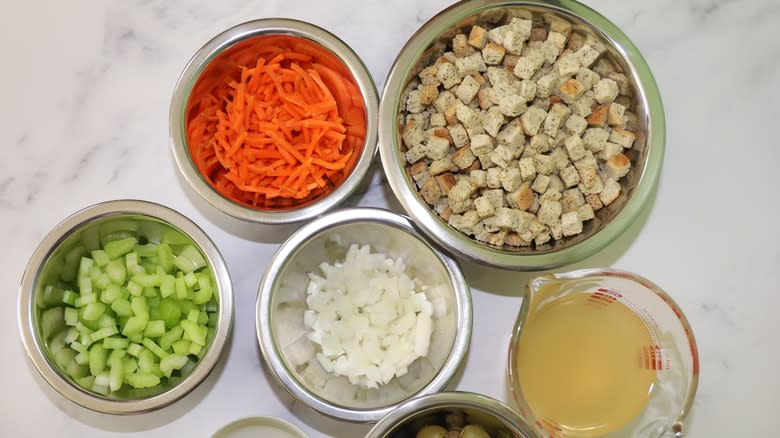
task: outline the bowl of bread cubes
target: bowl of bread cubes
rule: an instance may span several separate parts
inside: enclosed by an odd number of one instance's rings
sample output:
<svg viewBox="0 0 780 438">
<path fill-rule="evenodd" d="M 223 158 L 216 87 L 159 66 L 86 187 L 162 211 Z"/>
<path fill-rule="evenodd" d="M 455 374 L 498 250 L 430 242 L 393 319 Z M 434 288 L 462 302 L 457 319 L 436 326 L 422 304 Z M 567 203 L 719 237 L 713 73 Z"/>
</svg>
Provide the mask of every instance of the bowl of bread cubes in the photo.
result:
<svg viewBox="0 0 780 438">
<path fill-rule="evenodd" d="M 469 0 L 449 7 L 425 23 L 401 50 L 386 80 L 379 115 L 380 150 L 385 173 L 395 196 L 425 234 L 462 258 L 497 267 L 520 270 L 548 269 L 573 263 L 596 253 L 622 234 L 637 217 L 649 197 L 661 171 L 665 144 L 665 118 L 660 94 L 648 65 L 630 39 L 604 16 L 575 1 L 513 1 Z"/>
</svg>

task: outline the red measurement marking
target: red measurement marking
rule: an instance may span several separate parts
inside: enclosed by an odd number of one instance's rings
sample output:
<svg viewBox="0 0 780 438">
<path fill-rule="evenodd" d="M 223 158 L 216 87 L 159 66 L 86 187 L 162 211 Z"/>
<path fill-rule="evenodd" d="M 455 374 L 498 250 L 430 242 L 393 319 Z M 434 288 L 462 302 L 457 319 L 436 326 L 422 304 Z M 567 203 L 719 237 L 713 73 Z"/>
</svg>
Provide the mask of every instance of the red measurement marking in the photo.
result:
<svg viewBox="0 0 780 438">
<path fill-rule="evenodd" d="M 618 293 L 618 292 L 603 288 L 599 288 L 598 291 L 611 295 L 617 298 L 622 298 L 623 296 L 622 294 Z"/>
</svg>

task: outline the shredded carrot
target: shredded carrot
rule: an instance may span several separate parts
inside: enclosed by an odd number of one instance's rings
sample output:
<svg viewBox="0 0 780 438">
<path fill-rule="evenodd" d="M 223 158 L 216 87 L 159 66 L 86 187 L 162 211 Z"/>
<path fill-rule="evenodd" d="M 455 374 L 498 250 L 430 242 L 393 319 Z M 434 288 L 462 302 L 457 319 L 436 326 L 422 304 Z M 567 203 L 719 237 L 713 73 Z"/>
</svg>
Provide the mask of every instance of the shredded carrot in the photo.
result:
<svg viewBox="0 0 780 438">
<path fill-rule="evenodd" d="M 332 53 L 311 41 L 298 37 L 278 35 L 258 37 L 228 50 L 210 64 L 194 87 L 188 103 L 186 134 L 192 158 L 199 170 L 217 191 L 235 202 L 259 209 L 287 209 L 296 207 L 327 195 L 345 179 L 355 164 L 365 141 L 366 125 L 365 107 L 357 85 L 345 65 Z"/>
</svg>

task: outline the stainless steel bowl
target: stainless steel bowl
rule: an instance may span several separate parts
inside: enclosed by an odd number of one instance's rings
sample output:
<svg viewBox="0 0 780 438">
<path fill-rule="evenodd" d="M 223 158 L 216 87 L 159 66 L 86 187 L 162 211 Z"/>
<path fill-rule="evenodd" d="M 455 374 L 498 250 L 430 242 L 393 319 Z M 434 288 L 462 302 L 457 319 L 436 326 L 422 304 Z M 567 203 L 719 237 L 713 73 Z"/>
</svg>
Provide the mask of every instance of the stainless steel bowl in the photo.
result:
<svg viewBox="0 0 780 438">
<path fill-rule="evenodd" d="M 472 310 L 469 288 L 456 263 L 419 236 L 410 220 L 400 215 L 381 209 L 360 208 L 343 210 L 326 215 L 303 226 L 282 245 L 269 263 L 259 287 L 257 302 L 257 335 L 264 359 L 276 380 L 294 397 L 317 411 L 336 418 L 359 422 L 373 422 L 393 410 L 401 401 L 417 395 L 429 394 L 441 391 L 452 378 L 466 354 L 470 341 L 472 322 Z M 343 258 L 352 243 L 371 245 L 372 251 L 380 251 L 394 258 L 402 258 L 408 267 L 407 273 L 427 285 L 440 284 L 447 285 L 446 314 L 435 320 L 429 355 L 414 362 L 406 376 L 392 380 L 378 390 L 364 390 L 352 387 L 342 395 L 330 390 L 326 380 L 336 377 L 323 372 L 314 356 L 317 346 L 306 339 L 303 321 L 309 272 L 316 272 L 322 262 L 333 263 Z M 305 362 L 289 351 L 293 348 L 306 348 L 311 355 Z M 345 386 L 337 383 L 332 388 Z M 348 385 L 346 378 L 341 377 L 344 383 Z"/>
<path fill-rule="evenodd" d="M 295 223 L 313 218 L 338 205 L 356 190 L 367 173 L 376 151 L 377 132 L 378 93 L 368 70 L 356 53 L 345 43 L 324 29 L 302 21 L 278 18 L 251 21 L 235 26 L 217 35 L 203 46 L 186 65 L 175 87 L 169 116 L 170 141 L 177 165 L 185 179 L 202 198 L 217 209 L 235 218 L 250 222 L 269 224 Z M 214 189 L 203 177 L 191 159 L 186 137 L 185 113 L 191 93 L 200 76 L 220 54 L 240 43 L 249 43 L 252 39 L 269 35 L 288 35 L 302 37 L 320 45 L 338 56 L 350 71 L 360 90 L 366 109 L 366 138 L 359 158 L 348 177 L 328 195 L 303 205 L 286 210 L 260 210 L 241 205 L 226 198 Z"/>
<path fill-rule="evenodd" d="M 442 417 L 451 413 L 461 413 L 465 415 L 467 423 L 482 425 L 492 436 L 501 436 L 521 438 L 536 438 L 537 436 L 525 422 L 519 414 L 503 403 L 489 397 L 469 392 L 445 392 L 412 399 L 404 403 L 380 420 L 367 434 L 365 438 L 400 438 L 413 437 L 418 429 L 429 424 L 441 424 Z"/>
<path fill-rule="evenodd" d="M 176 211 L 155 203 L 133 200 L 119 200 L 101 203 L 86 208 L 70 216 L 56 226 L 46 235 L 33 254 L 24 272 L 20 288 L 19 309 L 19 326 L 23 343 L 29 357 L 37 370 L 56 391 L 71 401 L 94 411 L 113 414 L 129 414 L 146 412 L 167 406 L 186 395 L 205 379 L 217 363 L 232 330 L 233 310 L 233 296 L 231 280 L 223 258 L 212 241 L 197 225 Z M 215 276 L 219 297 L 218 320 L 215 333 L 206 353 L 191 372 L 177 380 L 171 379 L 168 386 L 116 396 L 104 396 L 84 389 L 63 373 L 50 356 L 42 338 L 37 307 L 45 286 L 52 283 L 59 276 L 65 256 L 69 250 L 79 244 L 89 247 L 98 247 L 101 230 L 110 229 L 114 231 L 132 230 L 147 237 L 172 232 L 194 244 L 204 255 Z"/>
<path fill-rule="evenodd" d="M 534 270 L 547 269 L 573 263 L 596 253 L 622 234 L 638 216 L 643 206 L 647 202 L 660 174 L 665 148 L 665 121 L 662 101 L 650 69 L 636 47 L 620 29 L 596 11 L 574 0 L 534 0 L 518 1 L 496 0 L 470 0 L 458 3 L 444 10 L 424 24 L 410 39 L 394 62 L 385 84 L 379 115 L 380 153 L 389 184 L 402 206 L 428 236 L 451 251 L 467 259 L 497 267 L 520 270 Z M 595 219 L 585 223 L 582 234 L 536 248 L 509 250 L 480 243 L 452 228 L 429 207 L 418 193 L 411 178 L 404 171 L 405 161 L 400 147 L 399 120 L 401 97 L 411 79 L 425 66 L 440 56 L 447 42 L 460 30 L 467 30 L 474 24 L 495 23 L 514 16 L 543 20 L 547 23 L 562 22 L 570 24 L 573 30 L 593 37 L 606 47 L 606 57 L 614 62 L 628 77 L 634 89 L 635 99 L 634 105 L 640 127 L 634 147 L 628 151 L 633 162 L 631 171 L 621 183 L 621 196 L 609 206 L 598 211 Z"/>
</svg>

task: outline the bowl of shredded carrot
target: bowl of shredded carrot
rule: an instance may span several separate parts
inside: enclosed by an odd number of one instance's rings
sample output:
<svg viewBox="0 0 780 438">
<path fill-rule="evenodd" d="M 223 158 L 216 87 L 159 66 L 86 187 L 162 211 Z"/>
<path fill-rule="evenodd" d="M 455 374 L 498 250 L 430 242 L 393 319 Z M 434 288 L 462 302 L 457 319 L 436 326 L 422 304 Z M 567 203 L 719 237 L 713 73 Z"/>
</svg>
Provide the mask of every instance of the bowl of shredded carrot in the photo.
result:
<svg viewBox="0 0 780 438">
<path fill-rule="evenodd" d="M 201 197 L 226 214 L 246 221 L 271 224 L 300 222 L 322 214 L 352 194 L 368 171 L 376 150 L 376 119 L 378 95 L 370 75 L 358 56 L 343 42 L 325 30 L 308 23 L 286 19 L 261 19 L 241 24 L 216 36 L 199 50 L 185 68 L 175 88 L 170 115 L 171 144 L 177 164 L 184 177 Z"/>
</svg>

